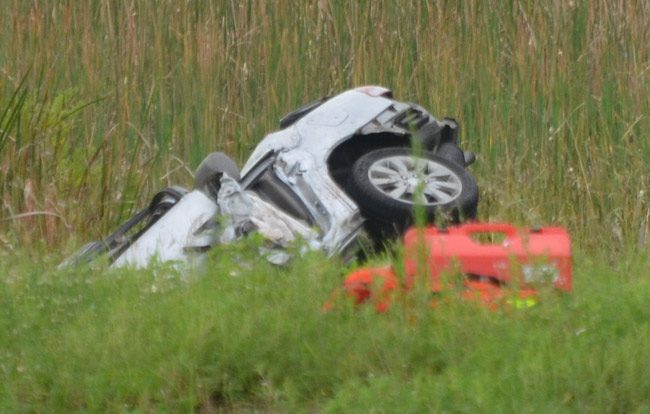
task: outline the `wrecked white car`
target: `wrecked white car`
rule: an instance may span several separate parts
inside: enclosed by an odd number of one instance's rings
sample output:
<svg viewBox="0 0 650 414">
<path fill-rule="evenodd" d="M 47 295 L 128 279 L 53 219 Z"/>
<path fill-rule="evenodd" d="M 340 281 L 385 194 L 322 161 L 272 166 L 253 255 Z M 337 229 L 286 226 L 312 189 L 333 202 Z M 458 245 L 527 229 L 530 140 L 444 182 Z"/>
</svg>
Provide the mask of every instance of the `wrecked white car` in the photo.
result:
<svg viewBox="0 0 650 414">
<path fill-rule="evenodd" d="M 288 256 L 283 249 L 297 239 L 305 241 L 307 246 L 347 258 L 353 256 L 363 234 L 379 244 L 384 237 L 397 234 L 411 222 L 415 205 L 419 204 L 429 221 L 441 213 L 455 221 L 476 217 L 478 191 L 475 181 L 465 168 L 475 160 L 472 153 L 462 151 L 458 145 L 458 124 L 452 119 L 437 119 L 420 106 L 394 100 L 391 91 L 382 87 L 371 86 L 358 88 L 308 104 L 285 116 L 280 123 L 281 129 L 266 136 L 257 146 L 241 170 L 223 153 L 212 153 L 197 167 L 194 190 L 172 187 L 156 193 L 149 206 L 136 214 L 105 239 L 89 243 L 67 261 L 65 265 L 86 262 L 105 254 L 111 266 L 146 266 L 153 260 L 190 262 L 212 247 L 239 239 L 252 232 L 259 232 L 270 244 L 265 256 L 273 262 L 284 263 Z"/>
</svg>

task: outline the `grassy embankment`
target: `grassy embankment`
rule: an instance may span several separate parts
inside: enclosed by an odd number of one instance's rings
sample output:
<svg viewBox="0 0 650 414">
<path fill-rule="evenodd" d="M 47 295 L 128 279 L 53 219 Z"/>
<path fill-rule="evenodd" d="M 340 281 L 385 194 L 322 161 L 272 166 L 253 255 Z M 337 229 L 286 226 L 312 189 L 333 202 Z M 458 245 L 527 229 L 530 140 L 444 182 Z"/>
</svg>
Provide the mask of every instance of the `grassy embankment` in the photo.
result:
<svg viewBox="0 0 650 414">
<path fill-rule="evenodd" d="M 642 374 L 649 361 L 643 345 L 648 339 L 646 311 L 650 166 L 650 68 L 650 8 L 646 2 L 582 1 L 470 3 L 434 6 L 418 2 L 376 3 L 284 2 L 271 7 L 266 3 L 88 2 L 28 2 L 7 0 L 0 18 L 0 250 L 3 279 L 2 401 L 7 410 L 51 407 L 89 409 L 136 407 L 147 410 L 159 404 L 177 408 L 259 404 L 263 407 L 366 407 L 375 404 L 410 404 L 460 410 L 480 407 L 623 411 L 647 408 L 648 382 Z M 340 269 L 320 258 L 301 261 L 287 271 L 255 267 L 240 269 L 241 278 L 226 276 L 239 267 L 228 258 L 217 259 L 209 276 L 159 280 L 162 291 L 145 293 L 163 273 L 116 275 L 56 273 L 46 268 L 74 245 L 110 230 L 165 184 L 191 185 L 192 171 L 206 153 L 222 149 L 241 161 L 284 112 L 314 98 L 366 83 L 390 85 L 398 98 L 419 102 L 438 116 L 453 115 L 463 124 L 463 146 L 480 154 L 472 171 L 481 188 L 481 219 L 567 225 L 576 242 L 576 293 L 568 300 L 553 299 L 534 311 L 504 317 L 457 305 L 433 312 L 414 307 L 384 316 L 346 311 L 323 317 L 318 305 L 340 278 Z M 44 249 L 61 253 L 54 257 L 33 259 Z"/>
<path fill-rule="evenodd" d="M 650 260 L 636 258 L 612 268 L 584 255 L 578 256 L 575 293 L 564 298 L 553 292 L 543 292 L 541 304 L 525 311 L 509 309 L 493 312 L 449 297 L 434 309 L 429 308 L 430 295 L 421 290 L 396 299 L 389 313 L 376 314 L 371 306 L 353 310 L 346 301 L 336 301 L 336 310 L 325 314 L 320 308 L 340 282 L 341 268 L 334 262 L 313 254 L 298 260 L 285 270 L 258 261 L 255 249 L 240 245 L 215 253 L 206 270 L 184 277 L 164 269 L 148 272 L 53 271 L 45 264 L 33 266 L 3 260 L 2 315 L 0 330 L 2 380 L 0 409 L 5 412 L 68 412 L 73 409 L 88 412 L 184 412 L 222 409 L 303 412 L 315 409 L 337 412 L 367 412 L 379 406 L 388 412 L 475 411 L 592 412 L 644 412 L 649 409 L 650 382 L 647 378 L 650 354 L 647 344 L 650 333 L 650 281 L 645 276 Z"/>
</svg>

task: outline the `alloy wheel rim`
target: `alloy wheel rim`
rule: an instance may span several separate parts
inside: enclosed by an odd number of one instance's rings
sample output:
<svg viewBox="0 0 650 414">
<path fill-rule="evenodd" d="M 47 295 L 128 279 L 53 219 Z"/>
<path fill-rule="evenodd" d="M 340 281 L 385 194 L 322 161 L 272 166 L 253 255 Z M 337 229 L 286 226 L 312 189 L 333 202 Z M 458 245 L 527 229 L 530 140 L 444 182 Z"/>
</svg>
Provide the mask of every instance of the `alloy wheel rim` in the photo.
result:
<svg viewBox="0 0 650 414">
<path fill-rule="evenodd" d="M 446 204 L 457 198 L 462 190 L 462 184 L 458 175 L 444 165 L 429 159 L 412 156 L 398 155 L 380 159 L 372 164 L 367 172 L 371 184 L 379 191 L 394 200 L 411 204 L 418 202 L 426 206 L 432 206 Z"/>
</svg>

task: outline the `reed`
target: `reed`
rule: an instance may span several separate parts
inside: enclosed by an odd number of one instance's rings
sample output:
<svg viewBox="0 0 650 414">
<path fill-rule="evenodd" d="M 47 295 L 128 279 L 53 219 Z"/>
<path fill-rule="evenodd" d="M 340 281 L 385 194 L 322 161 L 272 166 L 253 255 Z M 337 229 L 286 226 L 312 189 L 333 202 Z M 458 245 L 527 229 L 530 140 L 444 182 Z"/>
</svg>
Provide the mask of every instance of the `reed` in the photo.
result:
<svg viewBox="0 0 650 414">
<path fill-rule="evenodd" d="M 420 103 L 437 115 L 457 117 L 463 128 L 462 144 L 480 155 L 472 171 L 481 187 L 480 218 L 544 224 L 555 223 L 569 227 L 578 243 L 588 248 L 622 251 L 632 248 L 647 249 L 650 211 L 650 140 L 644 135 L 650 126 L 650 28 L 650 5 L 646 2 L 608 0 L 535 2 L 531 1 L 434 3 L 416 1 L 376 2 L 299 1 L 259 2 L 151 2 L 94 0 L 79 2 L 5 0 L 0 23 L 0 166 L 0 219 L 3 248 L 14 249 L 42 240 L 57 247 L 72 233 L 81 238 L 100 236 L 146 202 L 157 189 L 170 184 L 191 185 L 193 170 L 208 152 L 221 149 L 242 162 L 265 134 L 277 128 L 279 117 L 302 103 L 360 84 L 389 85 L 398 97 Z"/>
</svg>

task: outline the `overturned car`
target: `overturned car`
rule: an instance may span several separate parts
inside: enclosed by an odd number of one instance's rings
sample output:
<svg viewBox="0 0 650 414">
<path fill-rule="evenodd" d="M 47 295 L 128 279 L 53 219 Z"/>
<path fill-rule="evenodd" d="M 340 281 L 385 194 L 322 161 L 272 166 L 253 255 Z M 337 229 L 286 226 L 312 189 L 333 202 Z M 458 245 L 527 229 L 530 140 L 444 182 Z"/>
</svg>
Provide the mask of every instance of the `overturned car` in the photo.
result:
<svg viewBox="0 0 650 414">
<path fill-rule="evenodd" d="M 150 204 L 131 218 L 105 239 L 89 243 L 63 264 L 70 265 L 89 261 L 104 255 L 112 266 L 147 266 L 152 260 L 189 262 L 212 247 L 242 238 L 252 232 L 260 233 L 269 243 L 265 256 L 274 263 L 283 263 L 289 258 L 284 249 L 298 238 L 304 240 L 309 247 L 323 250 L 329 255 L 340 255 L 345 259 L 354 256 L 360 240 L 365 236 L 379 245 L 384 238 L 399 234 L 411 223 L 415 206 L 419 205 L 429 222 L 442 215 L 455 222 L 476 217 L 479 189 L 466 168 L 475 158 L 472 153 L 462 151 L 458 145 L 458 124 L 451 118 L 437 119 L 419 105 L 394 100 L 390 90 L 375 85 L 350 90 L 306 105 L 285 116 L 280 122 L 281 129 L 266 136 L 257 146 L 241 170 L 225 154 L 217 152 L 208 155 L 196 170 L 194 190 L 177 187 L 167 188 L 156 194 Z"/>
</svg>

